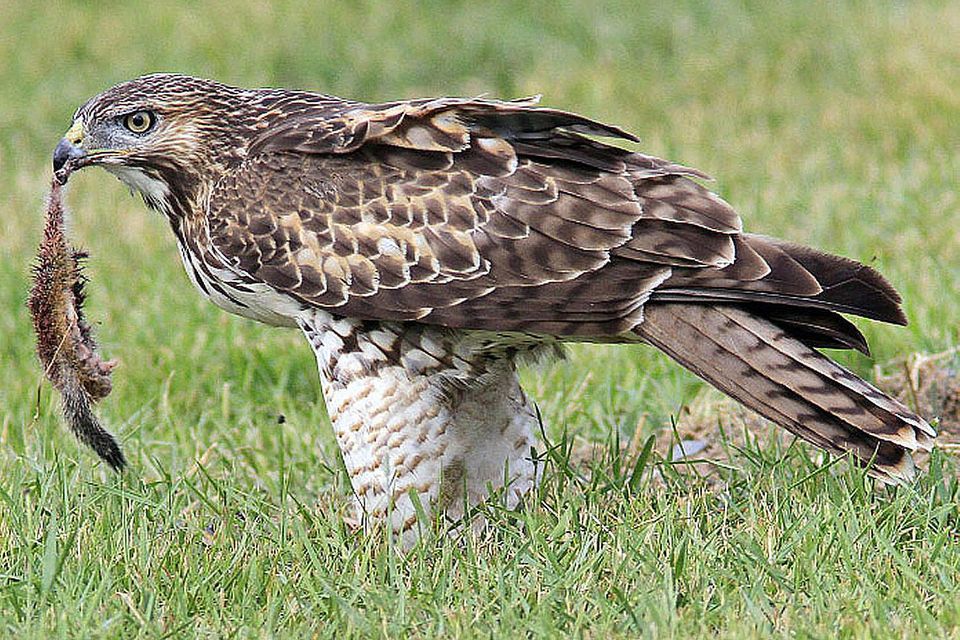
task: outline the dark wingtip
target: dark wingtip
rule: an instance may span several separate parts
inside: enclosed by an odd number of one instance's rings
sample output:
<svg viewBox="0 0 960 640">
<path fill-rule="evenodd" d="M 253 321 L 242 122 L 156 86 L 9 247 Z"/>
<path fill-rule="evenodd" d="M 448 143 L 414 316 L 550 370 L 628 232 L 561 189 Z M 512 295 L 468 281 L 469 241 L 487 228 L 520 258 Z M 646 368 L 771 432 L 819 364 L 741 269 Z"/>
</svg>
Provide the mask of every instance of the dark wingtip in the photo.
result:
<svg viewBox="0 0 960 640">
<path fill-rule="evenodd" d="M 860 264 L 858 269 L 846 280 L 825 287 L 823 298 L 857 306 L 859 315 L 880 321 L 903 326 L 908 325 L 908 320 L 902 308 L 902 298 L 893 286 L 884 276 L 871 267 Z"/>
<path fill-rule="evenodd" d="M 813 248 L 777 240 L 773 240 L 795 260 L 815 276 L 823 291 L 817 298 L 833 305 L 836 310 L 902 326 L 908 323 L 901 306 L 902 298 L 890 282 L 874 268 L 849 258 L 833 255 Z"/>
<path fill-rule="evenodd" d="M 856 336 L 845 336 L 845 339 L 839 339 L 841 349 L 842 348 L 849 348 L 859 352 L 868 357 L 872 355 L 868 344 L 865 337 L 857 329 Z"/>
<path fill-rule="evenodd" d="M 869 357 L 871 355 L 866 338 L 854 324 L 839 314 L 828 310 L 811 308 L 801 308 L 776 305 L 767 305 L 755 303 L 743 306 L 749 311 L 774 323 L 786 330 L 795 338 L 814 348 L 828 348 L 853 349 Z"/>
</svg>

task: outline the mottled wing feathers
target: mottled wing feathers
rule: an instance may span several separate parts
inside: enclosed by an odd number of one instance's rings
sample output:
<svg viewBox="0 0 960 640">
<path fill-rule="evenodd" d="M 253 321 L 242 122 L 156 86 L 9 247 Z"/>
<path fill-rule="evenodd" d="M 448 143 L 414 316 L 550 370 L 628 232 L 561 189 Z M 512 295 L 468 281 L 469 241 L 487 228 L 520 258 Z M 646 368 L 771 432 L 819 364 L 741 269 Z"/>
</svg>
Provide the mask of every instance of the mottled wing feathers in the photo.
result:
<svg viewBox="0 0 960 640">
<path fill-rule="evenodd" d="M 760 236 L 742 234 L 740 218 L 724 201 L 690 178 L 705 177 L 695 170 L 599 142 L 582 134 L 633 138 L 620 130 L 565 112 L 535 107 L 533 102 L 448 98 L 373 105 L 327 102 L 308 108 L 298 101 L 284 103 L 285 115 L 262 130 L 241 167 L 221 180 L 210 202 L 209 228 L 212 245 L 234 269 L 313 306 L 336 309 L 341 314 L 370 319 L 415 320 L 467 329 L 518 330 L 574 336 L 610 337 L 627 333 L 642 317 L 643 303 L 652 301 L 733 302 L 750 305 L 810 345 L 866 348 L 861 334 L 834 312 L 847 312 L 894 322 L 904 320 L 895 291 L 874 271 L 858 263 Z"/>
<path fill-rule="evenodd" d="M 345 315 L 375 319 L 422 320 L 449 326 L 581 335 L 624 333 L 639 320 L 638 310 L 651 291 L 670 271 L 660 264 L 618 259 L 611 252 L 629 241 L 643 211 L 628 179 L 599 172 L 559 168 L 506 154 L 494 145 L 475 145 L 461 153 L 421 152 L 383 145 L 370 145 L 349 156 L 272 153 L 250 159 L 244 169 L 224 179 L 211 200 L 209 227 L 211 241 L 229 265 L 311 305 L 335 308 Z"/>
</svg>

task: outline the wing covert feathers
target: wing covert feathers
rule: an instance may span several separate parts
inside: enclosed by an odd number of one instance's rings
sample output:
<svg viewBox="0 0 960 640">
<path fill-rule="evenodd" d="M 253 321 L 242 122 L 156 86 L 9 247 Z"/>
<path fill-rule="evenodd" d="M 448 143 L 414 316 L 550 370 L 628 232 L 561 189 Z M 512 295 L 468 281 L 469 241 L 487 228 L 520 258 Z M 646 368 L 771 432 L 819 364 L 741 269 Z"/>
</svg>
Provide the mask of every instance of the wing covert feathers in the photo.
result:
<svg viewBox="0 0 960 640">
<path fill-rule="evenodd" d="M 800 437 L 834 453 L 849 452 L 858 463 L 869 466 L 870 474 L 888 483 L 909 481 L 915 473 L 911 452 L 930 449 L 936 434 L 930 425 L 903 405 L 820 353 L 793 337 L 774 323 L 735 306 L 694 304 L 653 303 L 645 307 L 645 321 L 635 330 L 638 335 L 720 390 Z"/>
<path fill-rule="evenodd" d="M 415 108 L 406 103 L 379 110 L 350 111 L 381 123 L 365 128 L 366 143 L 348 152 L 324 152 L 300 125 L 278 132 L 237 170 L 223 178 L 212 195 L 207 222 L 212 246 L 241 277 L 263 282 L 309 306 L 333 309 L 346 316 L 383 320 L 414 320 L 456 328 L 527 332 L 608 339 L 627 334 L 639 320 L 642 305 L 675 267 L 720 268 L 733 263 L 740 219 L 726 203 L 690 178 L 701 174 L 672 163 L 595 142 L 577 133 L 617 133 L 572 115 L 519 103 L 453 102 Z M 437 150 L 427 134 L 399 134 L 429 115 L 433 127 L 446 108 L 457 110 L 455 121 L 438 120 L 449 132 L 464 125 L 470 145 Z M 379 122 L 395 111 L 404 113 L 403 120 Z"/>
</svg>

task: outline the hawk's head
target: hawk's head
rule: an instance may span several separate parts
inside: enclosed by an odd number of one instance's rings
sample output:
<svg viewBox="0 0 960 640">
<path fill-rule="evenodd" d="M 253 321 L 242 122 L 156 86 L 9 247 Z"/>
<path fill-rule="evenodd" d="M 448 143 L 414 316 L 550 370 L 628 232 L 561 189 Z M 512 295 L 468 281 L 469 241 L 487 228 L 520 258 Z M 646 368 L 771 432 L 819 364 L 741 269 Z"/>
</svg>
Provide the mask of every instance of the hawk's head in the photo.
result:
<svg viewBox="0 0 960 640">
<path fill-rule="evenodd" d="M 204 184 L 210 184 L 227 167 L 243 159 L 250 129 L 246 100 L 248 91 L 206 80 L 171 74 L 153 74 L 114 86 L 90 100 L 76 111 L 72 125 L 54 151 L 53 168 L 65 179 L 64 173 L 87 166 L 102 165 L 142 194 L 149 205 L 169 213 L 177 201 L 195 200 Z"/>
</svg>

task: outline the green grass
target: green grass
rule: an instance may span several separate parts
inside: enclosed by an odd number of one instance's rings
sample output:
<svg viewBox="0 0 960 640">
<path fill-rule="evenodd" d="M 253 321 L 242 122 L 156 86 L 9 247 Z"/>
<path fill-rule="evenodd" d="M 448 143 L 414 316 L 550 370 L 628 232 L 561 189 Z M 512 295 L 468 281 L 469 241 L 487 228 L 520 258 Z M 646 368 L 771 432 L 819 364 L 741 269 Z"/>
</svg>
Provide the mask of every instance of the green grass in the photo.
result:
<svg viewBox="0 0 960 640">
<path fill-rule="evenodd" d="M 435 94 L 545 95 L 545 102 L 620 124 L 644 137 L 643 149 L 701 168 L 717 177 L 715 188 L 741 211 L 748 229 L 818 246 L 875 264 L 901 289 L 912 324 L 908 329 L 863 325 L 879 362 L 913 351 L 935 351 L 957 345 L 960 313 L 960 200 L 960 6 L 947 2 L 780 3 L 717 1 L 575 3 L 238 2 L 228 11 L 211 4 L 44 2 L 0 2 L 0 296 L 0 356 L 0 637 L 385 637 L 654 636 L 938 637 L 960 635 L 960 490 L 955 462 L 938 453 L 915 488 L 876 492 L 860 473 L 785 438 L 760 437 L 735 454 L 719 491 L 653 455 L 646 463 L 655 473 L 634 475 L 633 458 L 618 453 L 617 439 L 670 438 L 670 417 L 702 387 L 651 350 L 576 347 L 568 360 L 523 375 L 539 401 L 552 443 L 543 485 L 524 513 L 489 510 L 490 530 L 460 543 L 441 537 L 399 556 L 383 538 L 352 535 L 341 523 L 346 483 L 321 403 L 313 356 L 298 335 L 229 317 L 200 298 L 186 280 L 166 226 L 104 172 L 85 172 L 71 181 L 74 238 L 92 252 L 90 311 L 106 353 L 123 361 L 100 415 L 122 438 L 133 469 L 121 479 L 108 471 L 59 424 L 56 395 L 41 381 L 24 304 L 30 260 L 39 237 L 51 150 L 80 102 L 109 85 L 150 70 L 176 70 L 245 85 L 288 85 L 372 100 Z M 568 464 L 572 444 L 595 442 L 603 453 L 589 474 Z M 843 361 L 869 376 L 871 360 L 844 354 Z"/>
</svg>

